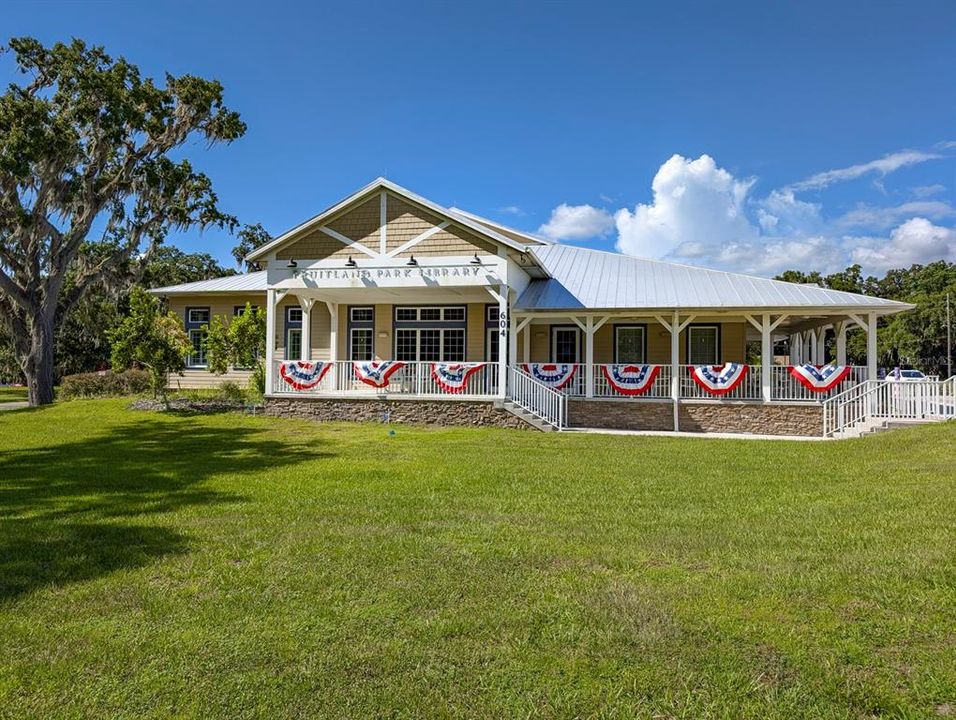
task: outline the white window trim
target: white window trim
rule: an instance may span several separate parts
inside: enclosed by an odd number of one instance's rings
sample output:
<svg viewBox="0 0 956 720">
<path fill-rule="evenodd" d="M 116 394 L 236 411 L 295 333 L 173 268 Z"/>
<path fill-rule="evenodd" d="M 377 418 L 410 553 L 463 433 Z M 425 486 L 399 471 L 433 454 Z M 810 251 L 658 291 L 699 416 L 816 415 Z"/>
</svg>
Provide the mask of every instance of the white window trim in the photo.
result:
<svg viewBox="0 0 956 720">
<path fill-rule="evenodd" d="M 642 364 L 647 362 L 646 354 L 647 344 L 647 326 L 636 324 L 634 325 L 618 325 L 614 326 L 614 334 L 613 339 L 614 343 L 613 354 L 615 363 L 624 363 L 633 362 Z M 624 360 L 620 359 L 619 332 L 633 330 L 640 331 L 640 345 L 641 359 L 636 361 Z"/>
<path fill-rule="evenodd" d="M 686 346 L 687 355 L 686 360 L 688 365 L 698 365 L 703 364 L 716 365 L 720 363 L 720 358 L 721 350 L 720 346 L 721 340 L 721 330 L 719 324 L 700 324 L 687 327 L 687 348 Z M 693 332 L 700 330 L 710 330 L 714 331 L 715 341 L 715 353 L 713 361 L 703 362 L 694 362 L 691 357 L 691 350 L 693 345 L 692 336 Z"/>
<path fill-rule="evenodd" d="M 570 331 L 575 333 L 575 359 L 573 364 L 581 364 L 581 330 L 577 327 L 567 325 L 551 326 L 551 344 L 550 349 L 552 357 L 549 361 L 553 362 L 557 362 L 556 349 L 556 336 L 558 332 Z"/>
</svg>

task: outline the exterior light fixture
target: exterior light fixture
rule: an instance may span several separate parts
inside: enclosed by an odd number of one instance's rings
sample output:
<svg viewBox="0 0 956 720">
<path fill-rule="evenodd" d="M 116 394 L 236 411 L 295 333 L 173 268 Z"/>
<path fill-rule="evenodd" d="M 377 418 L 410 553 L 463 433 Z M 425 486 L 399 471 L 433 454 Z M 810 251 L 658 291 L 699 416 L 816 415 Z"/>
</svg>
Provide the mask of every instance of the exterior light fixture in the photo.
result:
<svg viewBox="0 0 956 720">
<path fill-rule="evenodd" d="M 412 254 L 406 264 L 408 266 L 418 266 L 418 262 L 414 257 Z"/>
<path fill-rule="evenodd" d="M 290 259 L 287 265 L 287 268 L 294 269 L 292 268 L 297 268 L 297 264 L 294 258 L 290 258 Z"/>
<path fill-rule="evenodd" d="M 478 256 L 476 252 L 471 260 L 470 259 L 470 264 L 475 265 L 481 265 L 482 263 L 481 259 Z"/>
<path fill-rule="evenodd" d="M 349 256 L 345 266 L 351 268 L 357 267 L 357 263 L 356 262 L 352 257 L 353 256 Z"/>
</svg>

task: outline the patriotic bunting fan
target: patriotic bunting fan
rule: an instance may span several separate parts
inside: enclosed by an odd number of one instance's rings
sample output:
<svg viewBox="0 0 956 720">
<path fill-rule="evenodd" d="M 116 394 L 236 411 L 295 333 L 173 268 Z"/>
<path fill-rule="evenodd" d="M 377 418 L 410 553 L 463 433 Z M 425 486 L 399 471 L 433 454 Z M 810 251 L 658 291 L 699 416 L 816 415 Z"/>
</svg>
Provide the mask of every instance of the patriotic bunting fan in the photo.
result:
<svg viewBox="0 0 956 720">
<path fill-rule="evenodd" d="M 743 380 L 748 370 L 748 365 L 737 363 L 727 363 L 723 366 L 716 366 L 704 365 L 690 368 L 690 372 L 696 384 L 712 395 L 724 395 L 733 391 Z"/>
<path fill-rule="evenodd" d="M 362 361 L 364 362 L 353 362 L 354 372 L 357 378 L 362 382 L 373 387 L 382 388 L 388 386 L 390 376 L 403 367 L 406 363 L 398 361 Z"/>
<path fill-rule="evenodd" d="M 823 393 L 834 388 L 847 378 L 851 371 L 849 366 L 834 365 L 818 366 L 807 363 L 799 366 L 790 366 L 789 371 L 792 376 L 806 388 L 812 392 Z"/>
<path fill-rule="evenodd" d="M 572 379 L 577 369 L 577 365 L 569 364 L 539 363 L 525 363 L 523 366 L 524 371 L 535 379 L 556 390 L 561 389 L 567 385 Z"/>
<path fill-rule="evenodd" d="M 331 363 L 321 362 L 290 361 L 280 364 L 280 375 L 284 382 L 291 386 L 294 390 L 299 391 L 311 389 L 317 386 L 331 367 Z"/>
<path fill-rule="evenodd" d="M 602 370 L 610 386 L 619 394 L 632 396 L 643 394 L 651 388 L 660 371 L 660 366 L 650 365 L 618 364 L 602 366 Z"/>
<path fill-rule="evenodd" d="M 444 363 L 432 362 L 431 367 L 431 375 L 440 388 L 449 393 L 462 393 L 466 388 L 468 379 L 486 364 L 482 362 L 472 363 Z"/>
</svg>

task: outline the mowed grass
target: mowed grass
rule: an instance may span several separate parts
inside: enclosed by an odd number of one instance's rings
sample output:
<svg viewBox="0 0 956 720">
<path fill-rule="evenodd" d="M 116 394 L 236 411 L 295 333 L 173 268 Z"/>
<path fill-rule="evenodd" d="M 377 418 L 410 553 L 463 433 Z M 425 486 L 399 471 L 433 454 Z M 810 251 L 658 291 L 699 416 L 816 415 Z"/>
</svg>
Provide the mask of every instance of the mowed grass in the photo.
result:
<svg viewBox="0 0 956 720">
<path fill-rule="evenodd" d="M 956 425 L 923 427 L 840 444 L 542 434 L 481 429 L 429 429 L 372 425 L 325 425 L 228 414 L 198 416 L 133 412 L 120 400 L 75 402 L 0 414 L 0 717 L 31 717 L 564 717 L 811 718 L 934 717 L 956 712 Z"/>
<path fill-rule="evenodd" d="M 23 401 L 27 400 L 28 395 L 26 387 L 14 386 L 0 386 L 0 403 L 6 402 Z"/>
</svg>

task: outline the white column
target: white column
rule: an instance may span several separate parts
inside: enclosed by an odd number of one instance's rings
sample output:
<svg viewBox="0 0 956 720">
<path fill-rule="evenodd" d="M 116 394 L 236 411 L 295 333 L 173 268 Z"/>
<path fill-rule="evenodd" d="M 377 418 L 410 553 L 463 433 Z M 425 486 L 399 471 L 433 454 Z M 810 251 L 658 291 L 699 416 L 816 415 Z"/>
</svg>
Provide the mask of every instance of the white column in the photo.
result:
<svg viewBox="0 0 956 720">
<path fill-rule="evenodd" d="M 594 396 L 594 317 L 588 316 L 585 322 L 585 352 L 586 374 L 586 397 L 591 398 Z"/>
<path fill-rule="evenodd" d="M 761 387 L 763 400 L 767 402 L 771 400 L 773 353 L 771 331 L 771 321 L 769 313 L 763 313 L 761 320 Z"/>
<path fill-rule="evenodd" d="M 824 327 L 815 329 L 814 334 L 814 344 L 815 348 L 814 363 L 818 365 L 823 365 L 825 362 L 825 348 L 826 328 Z"/>
<path fill-rule="evenodd" d="M 330 337 L 329 360 L 332 364 L 331 370 L 331 384 L 333 389 L 338 389 L 339 385 L 338 370 L 337 362 L 338 358 L 338 303 L 333 303 L 326 300 L 326 305 L 330 315 Z"/>
<path fill-rule="evenodd" d="M 809 347 L 808 356 L 810 362 L 816 364 L 817 362 L 817 336 L 815 330 L 809 330 L 807 333 Z"/>
<path fill-rule="evenodd" d="M 845 365 L 847 360 L 846 355 L 846 345 L 847 321 L 840 321 L 834 324 L 834 328 L 836 336 L 836 363 L 839 365 Z"/>
<path fill-rule="evenodd" d="M 680 379 L 678 374 L 679 370 L 679 337 L 680 329 L 678 312 L 675 310 L 672 315 L 671 324 L 671 371 L 672 375 L 671 382 L 671 394 L 673 406 L 673 423 L 675 432 L 679 430 L 679 410 L 678 405 L 679 401 Z"/>
<path fill-rule="evenodd" d="M 315 300 L 311 298 L 299 296 L 298 299 L 302 312 L 301 344 L 300 355 L 300 360 L 307 362 L 311 361 L 311 313 Z"/>
<path fill-rule="evenodd" d="M 523 328 L 523 362 L 527 363 L 530 362 L 531 343 L 532 333 L 532 325 L 530 322 Z"/>
<path fill-rule="evenodd" d="M 509 336 L 510 321 L 508 304 L 509 290 L 508 285 L 500 285 L 498 289 L 499 309 L 499 329 L 498 388 L 498 395 L 503 398 L 507 396 L 507 353 L 504 352 Z"/>
<path fill-rule="evenodd" d="M 878 380 L 877 361 L 877 315 L 871 312 L 867 317 L 867 375 L 869 380 Z"/>
<path fill-rule="evenodd" d="M 508 353 L 506 359 L 507 363 L 513 366 L 517 366 L 517 348 L 518 324 L 514 319 L 509 317 Z"/>
<path fill-rule="evenodd" d="M 267 289 L 266 320 L 266 346 L 265 369 L 265 380 L 266 384 L 265 389 L 266 393 L 271 393 L 273 388 L 275 340 L 276 291 L 271 288 Z"/>
</svg>

